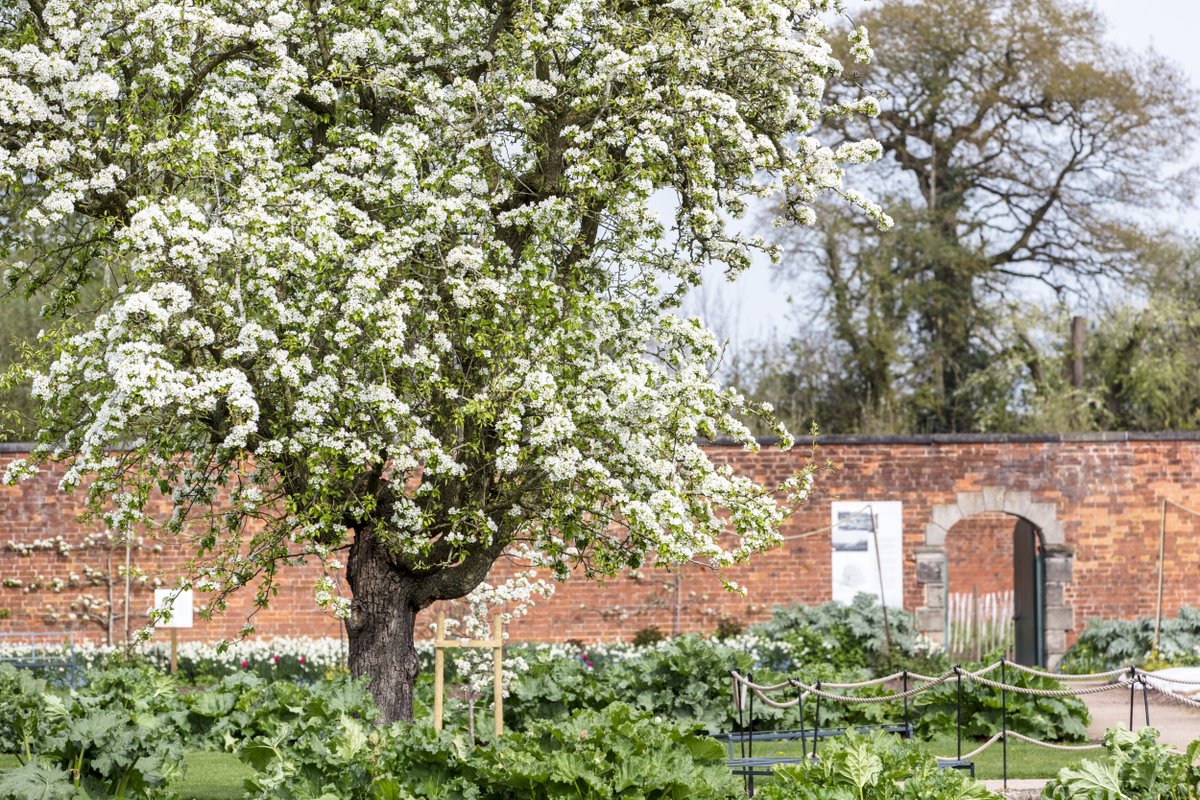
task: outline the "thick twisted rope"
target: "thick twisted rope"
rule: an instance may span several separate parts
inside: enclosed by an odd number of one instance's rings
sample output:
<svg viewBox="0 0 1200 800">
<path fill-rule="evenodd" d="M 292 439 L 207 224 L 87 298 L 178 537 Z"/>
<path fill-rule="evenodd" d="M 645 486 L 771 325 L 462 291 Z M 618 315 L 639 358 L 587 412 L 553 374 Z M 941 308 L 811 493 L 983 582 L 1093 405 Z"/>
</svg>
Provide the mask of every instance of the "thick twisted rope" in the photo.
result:
<svg viewBox="0 0 1200 800">
<path fill-rule="evenodd" d="M 958 669 L 961 675 L 971 681 L 996 689 L 1009 691 L 1020 694 L 1044 697 L 1055 697 L 1080 696 L 1100 693 L 1122 688 L 1128 688 L 1129 681 L 1112 683 L 1094 687 L 1086 687 L 1070 689 L 1039 689 L 1009 685 L 982 677 L 981 673 L 973 673 L 967 670 Z"/>
<path fill-rule="evenodd" d="M 1075 675 L 1062 673 L 1052 673 L 1032 667 L 1015 663 L 1010 661 L 1005 661 L 1006 666 L 1025 673 L 1062 682 L 1078 682 L 1093 681 L 1116 677 L 1129 674 L 1130 670 L 1125 668 L 1110 670 L 1105 672 Z"/>
<path fill-rule="evenodd" d="M 822 686 L 831 688 L 844 689 L 862 688 L 870 686 L 877 685 L 900 679 L 906 674 L 903 672 L 897 672 L 890 675 L 878 678 L 856 682 L 846 683 L 830 683 L 822 682 Z"/>
<path fill-rule="evenodd" d="M 749 689 L 754 690 L 768 692 L 790 687 L 792 685 L 790 681 L 786 681 L 775 684 L 756 684 L 740 673 L 736 670 L 731 670 L 730 674 L 735 681 Z"/>
<path fill-rule="evenodd" d="M 934 756 L 940 761 L 951 761 L 966 760 L 970 759 L 986 750 L 997 741 L 1003 738 L 1004 734 L 1002 731 L 995 734 L 983 744 L 977 748 L 961 756 Z"/>
<path fill-rule="evenodd" d="M 1152 682 L 1146 681 L 1143 685 L 1159 693 L 1192 707 L 1200 708 L 1200 701 L 1186 696 L 1178 694 L 1155 684 Z"/>
<path fill-rule="evenodd" d="M 1153 672 L 1143 671 L 1138 668 L 1137 673 L 1152 679 L 1169 683 L 1173 683 L 1183 685 L 1200 685 L 1200 680 L 1192 680 L 1169 677 Z"/>
<path fill-rule="evenodd" d="M 795 707 L 800 702 L 798 697 L 782 702 L 771 699 L 766 693 L 772 691 L 776 691 L 791 686 L 790 682 L 768 685 L 755 684 L 735 670 L 731 670 L 730 674 L 736 684 L 750 691 L 766 705 L 773 708 L 782 709 Z"/>
<path fill-rule="evenodd" d="M 1019 740 L 1037 746 L 1053 750 L 1068 752 L 1084 752 L 1104 749 L 1104 745 L 1096 743 L 1081 745 L 1067 745 L 1048 742 L 1024 735 L 1014 731 L 1007 731 L 1007 738 Z M 962 755 L 961 759 L 955 756 L 935 756 L 941 761 L 969 760 L 982 753 L 997 742 L 1006 738 L 1005 732 L 1001 731 L 996 733 L 984 743 L 975 749 Z"/>
<path fill-rule="evenodd" d="M 954 672 L 949 672 L 944 675 L 930 680 L 927 684 L 902 692 L 872 697 L 858 697 L 831 693 L 818 688 L 815 684 L 809 685 L 796 681 L 794 685 L 803 690 L 804 694 L 844 703 L 859 704 L 887 703 L 912 697 L 932 689 L 937 685 L 945 682 L 954 676 Z M 829 684 L 821 683 L 821 687 Z"/>
<path fill-rule="evenodd" d="M 1073 745 L 1059 744 L 1036 739 L 1014 731 L 1008 731 L 1008 736 L 1031 744 L 1050 749 L 1068 752 L 1081 752 L 1099 750 L 1104 748 L 1103 744 L 1095 743 L 1083 745 Z"/>
</svg>

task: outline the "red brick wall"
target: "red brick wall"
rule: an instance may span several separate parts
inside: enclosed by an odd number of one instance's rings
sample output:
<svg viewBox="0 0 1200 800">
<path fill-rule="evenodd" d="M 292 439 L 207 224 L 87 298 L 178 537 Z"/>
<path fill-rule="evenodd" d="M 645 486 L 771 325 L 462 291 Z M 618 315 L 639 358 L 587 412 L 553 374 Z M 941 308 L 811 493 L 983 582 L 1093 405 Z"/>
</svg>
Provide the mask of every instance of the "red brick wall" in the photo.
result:
<svg viewBox="0 0 1200 800">
<path fill-rule="evenodd" d="M 1013 561 L 1013 534 L 1017 519 L 1009 515 L 998 512 L 987 512 L 959 521 L 948 533 L 945 544 L 947 568 L 947 592 L 971 594 L 974 589 L 981 595 L 990 593 L 1012 591 L 1014 582 Z"/>
<path fill-rule="evenodd" d="M 1132 434 L 1103 437 L 941 437 L 874 439 L 860 437 L 826 438 L 816 458 L 837 464 L 837 471 L 819 476 L 819 492 L 784 525 L 785 538 L 830 524 L 830 500 L 901 500 L 904 504 L 905 606 L 911 610 L 924 604 L 923 589 L 915 580 L 914 552 L 923 545 L 933 506 L 955 503 L 957 493 L 992 487 L 1031 492 L 1035 502 L 1054 503 L 1068 544 L 1075 548 L 1074 579 L 1065 602 L 1075 608 L 1076 631 L 1092 615 L 1124 617 L 1154 613 L 1160 508 L 1163 497 L 1200 510 L 1200 437 L 1183 435 L 1137 436 Z M 598 585 L 570 581 L 514 627 L 514 637 L 545 640 L 629 638 L 635 630 L 654 625 L 670 633 L 677 617 L 680 631 L 711 631 L 723 615 L 747 622 L 765 618 L 776 603 L 824 601 L 830 594 L 830 543 L 827 535 L 786 541 L 782 548 L 728 574 L 750 589 L 746 599 L 724 593 L 715 578 L 696 566 L 683 570 L 677 612 L 673 576 L 651 568 Z M 22 588 L 0 587 L 0 631 L 61 630 L 65 620 L 44 621 L 47 607 L 62 615 L 78 594 L 103 595 L 104 587 L 25 590 L 39 576 L 66 580 L 71 572 L 81 576 L 84 563 L 100 568 L 101 553 L 60 555 L 50 550 L 23 557 L 7 546 L 60 535 L 77 542 L 87 531 L 72 520 L 79 510 L 77 498 L 58 495 L 52 469 L 30 483 L 0 489 L 0 579 L 20 580 Z M 950 531 L 946 542 L 951 592 L 968 580 L 1011 580 L 1011 538 L 1000 535 L 1003 520 L 990 517 L 965 520 Z M 1164 609 L 1170 614 L 1183 604 L 1200 605 L 1200 519 L 1172 509 L 1168 517 Z M 260 635 L 336 635 L 338 623 L 316 612 L 311 601 L 313 570 L 289 573 L 273 606 L 254 617 Z M 747 453 L 735 447 L 714 447 L 713 456 L 761 479 L 780 482 L 808 456 L 808 451 Z M 135 553 L 135 564 L 167 578 L 184 558 L 183 549 L 164 542 L 160 554 L 149 540 Z M 186 636 L 210 640 L 237 633 L 250 606 L 246 597 L 220 620 L 200 624 Z M 136 591 L 132 607 L 143 612 L 150 604 L 148 587 Z M 100 626 L 75 623 L 96 636 L 103 635 Z M 14 455 L 0 450 L 0 471 Z M 983 571 L 967 578 L 971 563 Z M 497 578 L 510 568 L 499 563 Z"/>
</svg>

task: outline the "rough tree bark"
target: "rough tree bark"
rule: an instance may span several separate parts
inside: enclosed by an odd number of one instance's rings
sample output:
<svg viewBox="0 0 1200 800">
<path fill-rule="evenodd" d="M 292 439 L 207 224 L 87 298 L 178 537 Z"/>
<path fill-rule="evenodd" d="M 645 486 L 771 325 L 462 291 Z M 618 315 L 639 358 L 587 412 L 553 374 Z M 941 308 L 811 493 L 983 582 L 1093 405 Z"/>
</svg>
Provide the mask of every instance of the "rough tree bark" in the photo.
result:
<svg viewBox="0 0 1200 800">
<path fill-rule="evenodd" d="M 353 678 L 368 677 L 370 690 L 386 722 L 412 721 L 414 684 L 419 670 L 414 634 L 417 613 L 437 601 L 465 597 L 482 582 L 508 542 L 508 538 L 498 537 L 490 544 L 482 545 L 451 565 L 448 550 L 436 546 L 428 561 L 435 567 L 419 568 L 391 555 L 369 527 L 356 532 L 347 564 L 347 578 L 352 594 L 349 617 L 346 621 L 349 646 L 349 669 Z"/>
<path fill-rule="evenodd" d="M 349 669 L 353 678 L 368 676 L 370 689 L 386 723 L 413 720 L 413 690 L 419 667 L 414 638 L 416 615 L 420 609 L 416 581 L 396 568 L 376 537 L 368 531 L 355 536 L 347 566 L 347 579 L 353 594 L 350 615 L 346 622 L 349 646 Z"/>
</svg>

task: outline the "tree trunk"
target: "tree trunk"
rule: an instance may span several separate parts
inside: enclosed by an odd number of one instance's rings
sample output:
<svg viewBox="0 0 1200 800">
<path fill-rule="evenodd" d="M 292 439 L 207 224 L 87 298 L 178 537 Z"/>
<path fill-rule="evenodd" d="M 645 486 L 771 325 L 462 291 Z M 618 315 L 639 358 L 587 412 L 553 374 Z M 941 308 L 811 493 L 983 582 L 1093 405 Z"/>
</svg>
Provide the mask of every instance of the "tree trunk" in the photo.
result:
<svg viewBox="0 0 1200 800">
<path fill-rule="evenodd" d="M 356 678 L 368 676 L 370 690 L 383 715 L 383 722 L 412 721 L 414 684 L 419 670 L 419 663 L 414 643 L 414 629 L 418 606 L 415 600 L 415 580 L 396 569 L 374 535 L 368 531 L 356 534 L 347 564 L 347 577 L 352 593 L 351 612 L 346 624 L 349 645 L 348 660 L 351 675 Z"/>
</svg>

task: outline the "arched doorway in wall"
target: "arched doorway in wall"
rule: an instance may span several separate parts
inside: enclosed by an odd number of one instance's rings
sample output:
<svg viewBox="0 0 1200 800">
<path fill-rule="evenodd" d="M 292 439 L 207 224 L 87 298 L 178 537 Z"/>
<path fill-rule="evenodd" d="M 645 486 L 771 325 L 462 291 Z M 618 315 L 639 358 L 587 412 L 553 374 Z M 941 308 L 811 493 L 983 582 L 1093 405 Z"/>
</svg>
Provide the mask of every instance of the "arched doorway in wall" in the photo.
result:
<svg viewBox="0 0 1200 800">
<path fill-rule="evenodd" d="M 1001 512 L 988 511 L 968 517 L 954 524 L 947 533 L 945 545 L 946 648 L 955 660 L 979 659 L 988 652 L 1003 648 L 1007 656 L 1022 664 L 1044 665 L 1044 599 L 1041 593 L 1043 557 L 1040 530 L 1026 519 Z"/>
<path fill-rule="evenodd" d="M 951 579 L 951 557 L 963 563 L 958 570 L 963 577 L 972 574 L 969 560 L 1000 559 L 1001 563 L 976 574 L 976 580 L 1001 580 L 1010 569 L 1015 623 L 1014 658 L 1020 662 L 1055 668 L 1065 651 L 1068 631 L 1074 627 L 1073 609 L 1065 603 L 1073 569 L 1073 550 L 1066 545 L 1054 503 L 1034 502 L 1029 492 L 989 487 L 977 492 L 957 493 L 955 503 L 934 506 L 926 528 L 924 545 L 916 549 L 917 581 L 924 589 L 924 605 L 916 610 L 921 628 L 933 639 L 945 645 L 950 638 L 948 588 Z M 972 530 L 992 537 L 987 547 L 971 547 Z M 948 552 L 947 543 L 950 536 L 956 537 Z"/>
</svg>

